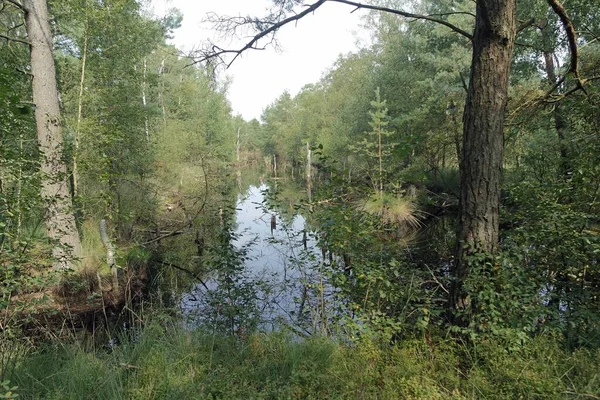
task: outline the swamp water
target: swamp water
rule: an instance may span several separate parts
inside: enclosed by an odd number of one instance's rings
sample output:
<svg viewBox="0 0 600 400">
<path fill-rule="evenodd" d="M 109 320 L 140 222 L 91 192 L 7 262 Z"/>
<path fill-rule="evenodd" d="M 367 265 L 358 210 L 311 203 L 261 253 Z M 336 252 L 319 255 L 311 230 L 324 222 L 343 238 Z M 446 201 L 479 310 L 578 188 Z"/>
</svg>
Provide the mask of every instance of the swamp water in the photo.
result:
<svg viewBox="0 0 600 400">
<path fill-rule="evenodd" d="M 264 184 L 259 187 L 250 186 L 246 193 L 239 195 L 236 206 L 235 222 L 231 236 L 232 244 L 240 256 L 240 264 L 234 269 L 235 276 L 223 278 L 223 274 L 211 277 L 201 284 L 197 284 L 182 297 L 181 306 L 186 322 L 192 326 L 203 325 L 209 328 L 214 324 L 232 331 L 237 331 L 251 325 L 267 331 L 279 329 L 284 326 L 290 328 L 295 332 L 309 334 L 321 329 L 327 318 L 326 308 L 331 307 L 333 289 L 326 284 L 322 272 L 322 258 L 314 233 L 310 231 L 303 216 L 299 214 L 288 216 L 266 206 L 266 192 L 269 188 Z"/>
</svg>

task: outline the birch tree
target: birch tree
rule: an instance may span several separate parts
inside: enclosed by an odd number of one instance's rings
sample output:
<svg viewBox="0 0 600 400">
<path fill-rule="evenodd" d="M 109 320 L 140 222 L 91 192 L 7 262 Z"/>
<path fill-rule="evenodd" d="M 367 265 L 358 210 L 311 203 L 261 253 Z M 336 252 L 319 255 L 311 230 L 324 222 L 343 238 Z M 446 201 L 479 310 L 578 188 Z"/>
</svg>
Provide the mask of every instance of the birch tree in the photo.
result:
<svg viewBox="0 0 600 400">
<path fill-rule="evenodd" d="M 35 122 L 41 157 L 41 168 L 43 175 L 41 194 L 47 206 L 45 221 L 48 236 L 54 241 L 53 254 L 53 269 L 58 270 L 72 269 L 77 258 L 81 256 L 81 242 L 75 220 L 68 184 L 67 169 L 63 157 L 63 142 L 60 110 L 53 53 L 53 39 L 50 28 L 47 5 L 45 0 L 23 0 L 22 7 L 25 13 L 26 28 L 31 51 L 31 64 L 33 99 L 35 106 Z"/>
</svg>

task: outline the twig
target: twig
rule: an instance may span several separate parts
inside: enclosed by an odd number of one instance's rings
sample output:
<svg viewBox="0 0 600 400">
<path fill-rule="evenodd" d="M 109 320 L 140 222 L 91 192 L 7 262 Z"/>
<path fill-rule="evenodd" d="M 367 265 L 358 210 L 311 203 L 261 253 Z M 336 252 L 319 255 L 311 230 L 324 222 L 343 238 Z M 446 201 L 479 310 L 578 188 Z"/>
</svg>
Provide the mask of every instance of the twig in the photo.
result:
<svg viewBox="0 0 600 400">
<path fill-rule="evenodd" d="M 385 12 L 409 18 L 413 18 L 417 20 L 424 20 L 437 23 L 445 26 L 471 40 L 473 35 L 447 21 L 427 15 L 414 14 L 395 9 L 365 4 L 347 0 L 320 0 L 308 6 L 301 12 L 277 22 L 246 17 L 241 17 L 225 19 L 218 19 L 216 22 L 226 26 L 226 30 L 234 30 L 238 27 L 245 25 L 252 25 L 257 26 L 260 31 L 254 36 L 242 47 L 238 49 L 225 49 L 213 43 L 209 43 L 202 56 L 192 62 L 196 64 L 214 59 L 218 59 L 229 67 L 244 52 L 248 50 L 264 50 L 265 46 L 259 47 L 258 42 L 267 36 L 273 34 L 282 27 L 290 23 L 295 22 L 301 19 L 305 16 L 315 11 L 327 1 L 335 2 L 356 7 L 353 12 L 359 9 L 365 9 Z M 223 56 L 228 54 L 234 54 L 233 59 L 227 63 L 223 60 Z M 273 15 L 276 19 L 280 15 Z"/>
<path fill-rule="evenodd" d="M 445 288 L 443 284 L 440 282 L 439 281 L 433 272 L 429 267 L 427 264 L 424 264 L 427 269 L 431 274 L 434 282 L 437 283 L 440 288 L 447 294 L 449 294 L 449 290 Z"/>
<path fill-rule="evenodd" d="M 207 291 L 210 290 L 203 280 L 195 273 L 187 269 L 174 264 L 161 261 L 160 263 L 165 266 L 169 266 L 178 270 L 184 272 L 188 274 L 199 281 L 200 283 Z"/>
<path fill-rule="evenodd" d="M 12 4 L 18 8 L 24 11 L 25 11 L 25 9 L 23 5 L 17 1 L 15 0 L 5 0 L 9 3 Z"/>
<path fill-rule="evenodd" d="M 8 36 L 0 33 L 0 38 L 3 38 L 9 41 L 12 41 L 28 45 L 32 44 L 29 41 L 22 39 Z"/>
<path fill-rule="evenodd" d="M 142 245 L 147 245 L 157 241 L 159 241 L 166 238 L 179 235 L 185 233 L 182 231 L 173 231 L 163 235 L 150 240 L 146 242 L 142 243 Z"/>
<path fill-rule="evenodd" d="M 456 26 L 452 24 L 447 21 L 443 20 L 427 15 L 423 15 L 410 13 L 386 7 L 375 6 L 356 2 L 347 0 L 328 0 L 330 1 L 354 6 L 357 9 L 366 9 L 385 12 L 394 14 L 402 16 L 408 18 L 413 18 L 419 20 L 425 20 L 443 25 L 449 28 L 453 31 L 462 35 L 466 37 L 470 40 L 473 38 L 471 34 Z"/>
</svg>

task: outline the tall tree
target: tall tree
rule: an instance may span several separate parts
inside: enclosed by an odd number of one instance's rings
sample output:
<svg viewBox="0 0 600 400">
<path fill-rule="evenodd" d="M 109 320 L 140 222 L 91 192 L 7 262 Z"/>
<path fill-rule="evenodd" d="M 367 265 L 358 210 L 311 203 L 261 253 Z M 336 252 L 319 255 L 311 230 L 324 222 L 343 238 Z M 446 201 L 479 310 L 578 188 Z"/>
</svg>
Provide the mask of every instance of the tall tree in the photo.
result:
<svg viewBox="0 0 600 400">
<path fill-rule="evenodd" d="M 504 145 L 504 125 L 507 102 L 510 70 L 513 47 L 517 31 L 516 20 L 516 0 L 478 0 L 476 7 L 476 21 L 473 39 L 473 54 L 469 84 L 464 112 L 463 143 L 460 169 L 461 183 L 457 259 L 454 269 L 450 302 L 451 308 L 461 308 L 465 306 L 467 296 L 462 289 L 462 284 L 469 271 L 469 255 L 475 252 L 493 253 L 497 250 L 499 233 L 499 217 Z"/>
<path fill-rule="evenodd" d="M 22 6 L 25 12 L 26 27 L 31 50 L 31 65 L 33 96 L 37 135 L 42 158 L 41 169 L 43 174 L 42 195 L 47 205 L 46 224 L 48 236 L 56 242 L 53 249 L 54 262 L 53 267 L 58 270 L 72 269 L 74 260 L 81 255 L 81 244 L 76 224 L 68 185 L 67 170 L 63 157 L 62 121 L 60 111 L 53 54 L 53 39 L 50 28 L 47 5 L 45 0 L 24 0 Z"/>
<path fill-rule="evenodd" d="M 500 189 L 502 180 L 504 128 L 512 55 L 517 33 L 516 0 L 478 0 L 476 4 L 474 28 L 463 28 L 450 22 L 447 16 L 465 12 L 453 10 L 451 6 L 446 12 L 431 14 L 417 14 L 399 9 L 344 0 L 319 0 L 311 4 L 297 0 L 273 0 L 274 8 L 269 15 L 261 18 L 249 17 L 214 17 L 210 19 L 216 27 L 231 33 L 250 27 L 256 30 L 256 34 L 242 48 L 228 49 L 209 42 L 198 58 L 198 62 L 216 58 L 229 65 L 244 51 L 261 47 L 276 40 L 276 34 L 281 27 L 310 15 L 327 2 L 346 4 L 357 9 L 373 10 L 440 24 L 469 39 L 472 44 L 472 57 L 466 103 L 463 116 L 463 143 L 460 167 L 461 183 L 458 241 L 456 252 L 456 262 L 452 272 L 453 281 L 449 297 L 452 318 L 459 323 L 468 321 L 454 316 L 471 307 L 462 285 L 469 274 L 471 255 L 478 253 L 492 254 L 498 249 L 499 231 Z M 553 11 L 558 14 L 569 35 L 570 50 L 573 56 L 571 70 L 577 76 L 577 50 L 573 27 L 562 6 L 557 0 L 547 0 Z"/>
</svg>

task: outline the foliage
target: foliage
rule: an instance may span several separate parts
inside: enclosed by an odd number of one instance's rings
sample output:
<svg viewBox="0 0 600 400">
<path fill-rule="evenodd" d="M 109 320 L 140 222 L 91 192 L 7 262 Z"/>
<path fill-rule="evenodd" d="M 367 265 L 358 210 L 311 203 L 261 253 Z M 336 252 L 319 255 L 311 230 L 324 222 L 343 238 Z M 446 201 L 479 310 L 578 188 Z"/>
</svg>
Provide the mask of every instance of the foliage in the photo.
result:
<svg viewBox="0 0 600 400">
<path fill-rule="evenodd" d="M 18 393 L 15 391 L 19 388 L 18 387 L 10 385 L 10 381 L 4 381 L 0 382 L 0 399 L 15 399 L 19 397 Z"/>
<path fill-rule="evenodd" d="M 138 1 L 129 0 L 51 2 L 71 191 L 84 246 L 83 274 L 94 274 L 103 264 L 105 250 L 98 238 L 97 219 L 107 218 L 117 249 L 118 264 L 135 272 L 149 267 L 162 303 L 177 307 L 180 292 L 201 293 L 203 305 L 183 330 L 167 319 L 148 324 L 137 341 L 123 339 L 116 348 L 91 351 L 80 344 L 45 344 L 30 355 L 2 336 L 0 397 L 19 395 L 25 398 L 171 398 L 193 397 L 238 398 L 556 398 L 597 397 L 600 336 L 600 204 L 599 88 L 597 79 L 588 80 L 585 94 L 576 92 L 572 76 L 555 85 L 569 60 L 560 22 L 544 1 L 519 6 L 519 18 L 537 23 L 522 30 L 513 61 L 506 137 L 500 248 L 496 255 L 472 254 L 467 261 L 471 272 L 463 284 L 470 306 L 464 310 L 465 326 L 452 326 L 448 319 L 447 303 L 456 246 L 456 211 L 460 190 L 461 121 L 471 53 L 469 42 L 441 27 L 374 13 L 366 18 L 373 41 L 354 53 L 340 56 L 323 78 L 294 94 L 285 92 L 264 110 L 260 121 L 233 116 L 227 97 L 227 82 L 216 78 L 210 66 L 196 65 L 165 42 L 182 20 L 176 9 L 161 21 L 149 16 Z M 40 196 L 39 155 L 35 139 L 26 46 L 0 37 L 0 255 L 0 334 L 19 335 L 24 317 L 38 305 L 29 299 L 57 282 L 47 274 L 52 249 L 40 228 L 46 208 Z M 313 149 L 314 195 L 309 202 L 283 184 L 272 183 L 272 207 L 290 220 L 300 211 L 319 244 L 305 260 L 323 280 L 304 289 L 329 303 L 321 308 L 319 332 L 335 337 L 300 340 L 281 333 L 261 334 L 261 310 L 272 289 L 266 281 L 251 278 L 245 266 L 248 248 L 236 246 L 232 219 L 237 197 L 236 182 L 243 191 L 241 171 L 253 166 L 282 177 L 302 177 L 308 144 Z M 590 78 L 600 75 L 597 4 L 578 0 L 568 5 L 569 14 L 580 29 L 580 73 Z M 467 31 L 472 24 L 473 1 L 425 3 L 410 4 L 419 12 L 444 16 Z M 0 34 L 24 38 L 19 10 L 4 1 L 0 16 Z M 86 292 L 86 280 L 66 279 L 64 285 Z M 288 12 L 302 3 L 296 0 L 274 2 Z"/>
<path fill-rule="evenodd" d="M 171 322 L 149 322 L 135 341 L 124 340 L 121 345 L 109 351 L 102 349 L 91 351 L 76 344 L 48 345 L 25 357 L 10 377 L 11 385 L 18 385 L 19 398 L 130 398 L 158 399 L 199 397 L 204 398 L 402 398 L 417 399 L 470 398 L 477 397 L 494 399 L 543 397 L 549 399 L 599 396 L 595 366 L 600 361 L 598 352 L 582 349 L 572 352 L 562 350 L 556 339 L 550 336 L 540 337 L 516 352 L 507 351 L 498 343 L 489 340 L 471 348 L 452 341 L 418 339 L 392 345 L 379 345 L 367 340 L 348 347 L 321 336 L 298 342 L 283 334 L 252 335 L 243 340 L 211 334 L 201 330 L 184 330 Z"/>
</svg>

